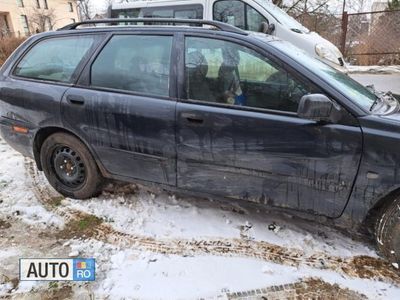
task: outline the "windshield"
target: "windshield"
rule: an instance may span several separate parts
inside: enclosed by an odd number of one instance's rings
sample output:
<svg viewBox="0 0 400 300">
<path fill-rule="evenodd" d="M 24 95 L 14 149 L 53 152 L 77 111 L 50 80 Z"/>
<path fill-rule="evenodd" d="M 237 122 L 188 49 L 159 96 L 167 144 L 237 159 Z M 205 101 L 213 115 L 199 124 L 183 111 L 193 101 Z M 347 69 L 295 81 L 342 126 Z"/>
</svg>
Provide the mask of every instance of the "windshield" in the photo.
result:
<svg viewBox="0 0 400 300">
<path fill-rule="evenodd" d="M 297 21 L 292 17 L 290 16 L 284 11 L 277 6 L 272 4 L 269 0 L 255 0 L 257 3 L 263 7 L 274 17 L 282 24 L 283 24 L 291 29 L 296 29 L 307 33 L 311 31 Z"/>
<path fill-rule="evenodd" d="M 309 69 L 321 78 L 337 89 L 348 98 L 360 106 L 369 111 L 371 107 L 374 103 L 377 97 L 374 93 L 362 85 L 345 74 L 308 55 L 308 54 L 287 42 L 281 41 L 276 41 L 269 43 L 271 44 Z"/>
</svg>

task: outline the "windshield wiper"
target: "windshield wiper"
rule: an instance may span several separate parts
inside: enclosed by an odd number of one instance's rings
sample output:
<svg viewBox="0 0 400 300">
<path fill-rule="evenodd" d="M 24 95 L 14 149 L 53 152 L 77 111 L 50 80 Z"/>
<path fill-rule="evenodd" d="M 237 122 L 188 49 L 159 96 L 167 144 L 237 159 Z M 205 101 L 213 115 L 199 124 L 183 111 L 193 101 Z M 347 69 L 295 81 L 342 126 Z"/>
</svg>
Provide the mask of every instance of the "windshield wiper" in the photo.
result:
<svg viewBox="0 0 400 300">
<path fill-rule="evenodd" d="M 383 100 L 378 96 L 376 94 L 376 97 L 374 101 L 369 110 L 371 113 L 372 111 L 379 102 Z"/>
<path fill-rule="evenodd" d="M 391 112 L 393 112 L 395 110 L 397 111 L 399 108 L 399 102 L 393 95 L 390 91 L 385 93 L 383 92 L 379 92 L 375 91 L 375 94 L 376 98 L 372 104 L 370 108 L 370 112 L 374 111 L 373 110 L 379 102 L 386 104 L 388 107 L 389 109 L 390 107 L 392 108 Z"/>
</svg>

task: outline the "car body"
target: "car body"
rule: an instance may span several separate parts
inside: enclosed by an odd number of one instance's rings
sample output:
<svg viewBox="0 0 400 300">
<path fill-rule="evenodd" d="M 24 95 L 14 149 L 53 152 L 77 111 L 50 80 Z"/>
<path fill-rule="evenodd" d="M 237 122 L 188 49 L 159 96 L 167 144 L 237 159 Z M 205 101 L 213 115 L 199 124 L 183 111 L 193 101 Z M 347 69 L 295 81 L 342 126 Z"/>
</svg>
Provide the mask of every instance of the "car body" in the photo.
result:
<svg viewBox="0 0 400 300">
<path fill-rule="evenodd" d="M 110 6 L 108 15 L 112 18 L 152 17 L 200 19 L 221 21 L 238 27 L 245 30 L 259 32 L 264 30 L 269 34 L 289 42 L 331 66 L 343 72 L 348 71 L 342 54 L 337 47 L 317 33 L 311 31 L 301 24 L 278 7 L 268 0 L 159 0 L 155 1 L 137 1 L 126 3 L 115 3 Z M 267 26 L 262 25 L 263 21 Z"/>
<path fill-rule="evenodd" d="M 2 138 L 23 155 L 33 158 L 55 188 L 65 195 L 77 198 L 90 197 L 95 189 L 79 194 L 80 186 L 92 178 L 76 179 L 69 188 L 62 184 L 75 172 L 70 163 L 74 160 L 78 169 L 81 158 L 74 159 L 75 152 L 80 152 L 87 162 L 80 172 L 96 176 L 133 182 L 154 183 L 165 187 L 248 201 L 301 213 L 312 218 L 322 218 L 354 232 L 363 230 L 381 208 L 397 199 L 400 183 L 400 155 L 397 147 L 400 142 L 400 114 L 395 100 L 377 96 L 344 74 L 316 60 L 289 43 L 270 37 L 247 33 L 217 21 L 218 30 L 185 26 L 114 26 L 64 30 L 36 35 L 30 38 L 14 52 L 0 70 L 0 126 Z M 58 133 L 76 140 L 82 150 L 54 147 L 63 143 L 62 136 L 52 142 L 50 138 Z M 58 169 L 69 168 L 67 173 Z"/>
</svg>

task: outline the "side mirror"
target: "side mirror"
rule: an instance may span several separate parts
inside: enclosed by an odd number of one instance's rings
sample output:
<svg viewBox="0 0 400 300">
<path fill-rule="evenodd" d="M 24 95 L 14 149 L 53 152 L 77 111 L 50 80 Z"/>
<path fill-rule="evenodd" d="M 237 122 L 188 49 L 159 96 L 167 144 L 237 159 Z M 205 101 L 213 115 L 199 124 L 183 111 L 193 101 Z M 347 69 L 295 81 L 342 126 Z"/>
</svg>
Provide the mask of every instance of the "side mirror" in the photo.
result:
<svg viewBox="0 0 400 300">
<path fill-rule="evenodd" d="M 260 32 L 267 34 L 272 34 L 275 30 L 275 26 L 274 24 L 270 24 L 268 20 L 265 20 L 267 21 L 261 23 Z"/>
<path fill-rule="evenodd" d="M 331 100 L 325 95 L 321 94 L 311 94 L 307 95 L 304 95 L 300 100 L 297 113 L 299 117 L 306 119 L 313 120 L 319 122 L 336 122 L 340 119 L 341 115 L 341 110 L 339 106 Z"/>
</svg>

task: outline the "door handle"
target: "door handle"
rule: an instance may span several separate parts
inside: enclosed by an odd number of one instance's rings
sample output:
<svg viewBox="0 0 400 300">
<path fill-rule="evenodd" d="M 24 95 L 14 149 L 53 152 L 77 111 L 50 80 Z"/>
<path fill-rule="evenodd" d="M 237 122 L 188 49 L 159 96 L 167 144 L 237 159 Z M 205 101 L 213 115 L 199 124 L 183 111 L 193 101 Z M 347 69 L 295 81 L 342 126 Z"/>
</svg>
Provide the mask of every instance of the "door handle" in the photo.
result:
<svg viewBox="0 0 400 300">
<path fill-rule="evenodd" d="M 183 113 L 180 115 L 188 121 L 188 122 L 197 124 L 201 124 L 205 121 L 203 119 L 195 114 L 191 113 Z"/>
<path fill-rule="evenodd" d="M 77 105 L 84 105 L 85 101 L 83 97 L 82 96 L 68 95 L 67 97 L 67 101 L 72 104 Z"/>
</svg>

